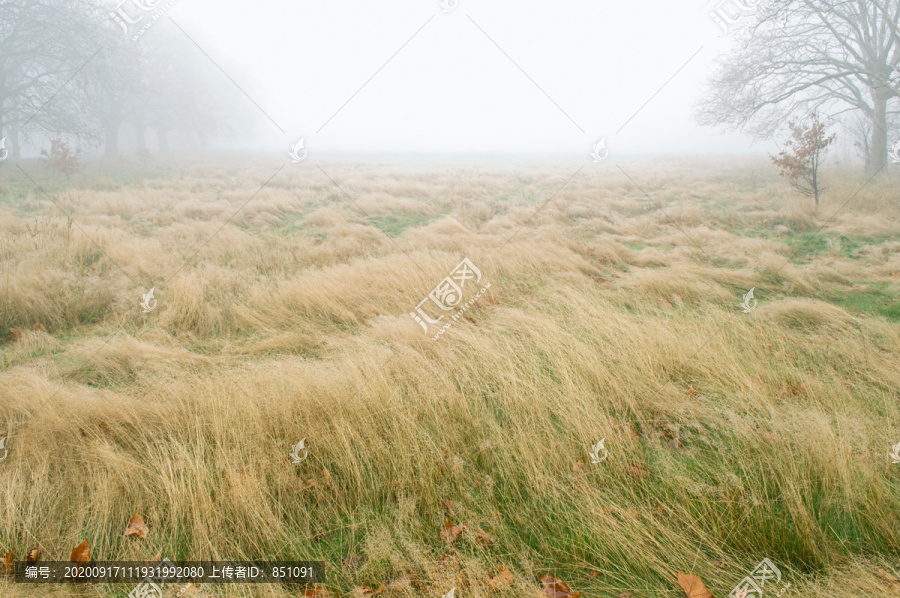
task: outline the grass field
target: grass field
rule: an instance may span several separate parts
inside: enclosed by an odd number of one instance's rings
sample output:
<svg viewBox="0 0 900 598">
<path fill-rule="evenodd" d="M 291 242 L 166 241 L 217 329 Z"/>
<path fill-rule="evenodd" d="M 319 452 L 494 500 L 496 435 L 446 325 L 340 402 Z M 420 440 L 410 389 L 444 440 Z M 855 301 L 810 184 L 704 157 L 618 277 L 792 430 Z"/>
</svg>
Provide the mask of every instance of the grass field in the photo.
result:
<svg viewBox="0 0 900 598">
<path fill-rule="evenodd" d="M 1 464 L 0 553 L 44 547 L 42 560 L 68 560 L 73 547 L 88 539 L 95 560 L 324 559 L 328 578 L 316 595 L 397 596 L 440 597 L 456 586 L 456 598 L 547 596 L 535 576 L 553 574 L 587 597 L 684 598 L 677 574 L 692 573 L 723 598 L 765 557 L 781 568 L 782 582 L 766 587 L 766 598 L 900 596 L 900 468 L 887 454 L 900 438 L 900 185 L 896 174 L 869 182 L 850 169 L 828 171 L 829 189 L 818 212 L 782 182 L 766 161 L 668 160 L 586 166 L 566 184 L 580 165 L 454 167 L 302 162 L 254 161 L 88 168 L 69 183 L 32 162 L 0 171 L 0 331 L 0 413 L 9 455 Z M 435 341 L 409 314 L 465 257 L 491 286 Z M 2 596 L 125 596 L 132 586 L 33 586 L 0 581 Z M 203 587 L 214 596 L 297 596 L 298 590 L 276 585 Z M 146 520 L 147 538 L 122 535 L 134 513 Z M 309 456 L 296 466 L 288 453 L 302 437 Z M 587 455 L 601 438 L 609 456 L 596 464 Z M 153 287 L 157 306 L 143 314 L 140 299 Z M 745 314 L 739 304 L 752 287 L 758 306 Z"/>
</svg>

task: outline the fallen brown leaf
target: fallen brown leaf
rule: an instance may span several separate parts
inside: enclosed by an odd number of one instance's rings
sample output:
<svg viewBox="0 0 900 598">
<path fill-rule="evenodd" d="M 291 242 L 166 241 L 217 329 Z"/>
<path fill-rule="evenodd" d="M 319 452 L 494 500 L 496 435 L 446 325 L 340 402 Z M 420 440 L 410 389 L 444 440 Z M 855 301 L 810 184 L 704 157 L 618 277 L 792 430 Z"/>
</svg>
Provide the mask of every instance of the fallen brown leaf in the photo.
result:
<svg viewBox="0 0 900 598">
<path fill-rule="evenodd" d="M 91 553 L 88 540 L 87 539 L 73 549 L 69 560 L 74 563 L 86 563 L 90 561 Z"/>
<path fill-rule="evenodd" d="M 475 537 L 476 541 L 483 546 L 486 547 L 494 540 L 494 536 L 488 532 L 485 531 L 479 528 L 476 532 Z"/>
<path fill-rule="evenodd" d="M 333 479 L 331 473 L 327 469 L 323 467 L 322 472 L 323 485 L 328 486 L 332 484 Z"/>
<path fill-rule="evenodd" d="M 692 398 L 697 396 L 698 392 L 694 389 L 693 385 L 690 385 L 690 387 L 687 392 L 687 395 Z"/>
<path fill-rule="evenodd" d="M 27 553 L 26 558 L 26 564 L 33 564 L 39 560 L 43 552 L 43 547 L 39 545 L 39 546 L 32 549 Z"/>
<path fill-rule="evenodd" d="M 304 491 L 315 486 L 315 481 L 312 479 L 310 479 L 305 482 L 301 479 L 297 477 L 297 485 L 300 492 Z"/>
<path fill-rule="evenodd" d="M 4 555 L 2 561 L 4 568 L 4 572 L 8 575 L 14 573 L 15 565 L 15 559 L 14 554 L 15 546 L 10 551 Z"/>
<path fill-rule="evenodd" d="M 573 592 L 567 584 L 560 579 L 549 575 L 541 575 L 539 579 L 544 586 L 543 594 L 551 598 L 577 598 L 581 596 L 581 592 Z"/>
<path fill-rule="evenodd" d="M 34 323 L 33 328 L 34 332 L 35 331 L 45 332 L 46 330 L 44 326 L 42 324 L 38 323 Z"/>
<path fill-rule="evenodd" d="M 712 564 L 716 567 L 723 570 L 727 568 L 725 562 L 720 560 L 715 560 Z"/>
<path fill-rule="evenodd" d="M 450 544 L 456 541 L 461 533 L 466 527 L 464 524 L 453 525 L 452 521 L 448 518 L 447 518 L 440 532 L 441 537 L 449 544 Z"/>
<path fill-rule="evenodd" d="M 573 464 L 572 469 L 573 472 L 583 472 L 587 470 L 587 456 L 582 456 Z"/>
<path fill-rule="evenodd" d="M 451 502 L 449 499 L 444 498 L 440 500 L 447 511 L 449 516 L 453 517 L 455 513 L 455 511 Z"/>
<path fill-rule="evenodd" d="M 11 337 L 14 342 L 20 341 L 24 336 L 25 332 L 22 328 L 18 327 L 13 327 L 8 329 Z"/>
<path fill-rule="evenodd" d="M 370 598 L 378 594 L 381 590 L 376 590 L 369 587 L 357 587 L 352 591 L 351 598 Z"/>
<path fill-rule="evenodd" d="M 302 596 L 310 598 L 330 598 L 330 594 L 327 589 L 320 585 L 321 584 L 316 584 L 313 589 L 303 591 Z"/>
<path fill-rule="evenodd" d="M 136 514 L 132 516 L 123 536 L 136 535 L 141 539 L 145 539 L 149 531 L 149 530 L 143 519 L 140 515 Z"/>
<path fill-rule="evenodd" d="M 689 574 L 678 573 L 678 582 L 680 586 L 686 594 L 688 598 L 714 598 L 701 580 L 697 577 L 695 575 Z"/>
<path fill-rule="evenodd" d="M 510 587 L 514 582 L 514 578 L 509 569 L 501 565 L 498 569 L 499 572 L 488 580 L 488 584 L 491 589 L 498 590 Z"/>
</svg>

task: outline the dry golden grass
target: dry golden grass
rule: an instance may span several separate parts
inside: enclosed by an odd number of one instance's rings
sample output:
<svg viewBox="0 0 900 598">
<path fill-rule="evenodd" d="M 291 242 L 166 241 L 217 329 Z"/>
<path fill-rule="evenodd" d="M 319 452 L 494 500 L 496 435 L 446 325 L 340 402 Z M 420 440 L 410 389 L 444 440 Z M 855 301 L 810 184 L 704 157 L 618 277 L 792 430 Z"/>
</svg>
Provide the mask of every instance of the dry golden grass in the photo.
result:
<svg viewBox="0 0 900 598">
<path fill-rule="evenodd" d="M 900 531 L 900 469 L 886 454 L 900 439 L 900 205 L 896 176 L 873 182 L 845 206 L 864 180 L 854 173 L 832 173 L 833 184 L 817 215 L 761 163 L 673 160 L 656 162 L 588 167 L 545 206 L 577 166 L 448 168 L 322 163 L 347 196 L 311 163 L 290 166 L 259 191 L 279 164 L 261 162 L 201 164 L 135 180 L 89 173 L 48 198 L 11 176 L 0 181 L 1 329 L 23 329 L 0 345 L 0 422 L 7 422 L 9 457 L 1 463 L 0 550 L 45 546 L 45 559 L 66 560 L 73 546 L 88 538 L 97 560 L 210 559 L 326 560 L 330 590 L 343 594 L 405 572 L 382 596 L 442 596 L 455 585 L 458 597 L 541 596 L 534 575 L 551 572 L 588 596 L 679 596 L 677 572 L 695 573 L 719 597 L 729 592 L 765 556 L 781 567 L 790 598 L 896 596 L 899 589 L 877 571 L 895 567 Z M 424 334 L 408 313 L 465 256 L 478 266 L 492 287 L 437 342 Z M 3 596 L 125 595 L 130 587 L 39 587 L 0 582 Z M 213 595 L 282 597 L 297 594 L 277 586 L 207 587 Z M 440 538 L 446 497 L 466 529 L 451 547 Z M 516 583 L 507 591 L 490 591 L 487 581 L 501 566 L 510 567 Z M 132 514 L 141 513 L 151 530 L 146 541 L 122 535 Z M 604 437 L 610 458 L 597 465 L 579 462 Z M 305 437 L 310 458 L 295 467 L 287 455 Z M 143 315 L 138 301 L 153 286 L 159 307 Z M 738 303 L 753 286 L 759 309 L 744 315 Z M 342 567 L 339 559 L 359 553 L 367 559 L 357 571 Z M 494 537 L 486 546 L 478 538 L 479 528 Z"/>
</svg>

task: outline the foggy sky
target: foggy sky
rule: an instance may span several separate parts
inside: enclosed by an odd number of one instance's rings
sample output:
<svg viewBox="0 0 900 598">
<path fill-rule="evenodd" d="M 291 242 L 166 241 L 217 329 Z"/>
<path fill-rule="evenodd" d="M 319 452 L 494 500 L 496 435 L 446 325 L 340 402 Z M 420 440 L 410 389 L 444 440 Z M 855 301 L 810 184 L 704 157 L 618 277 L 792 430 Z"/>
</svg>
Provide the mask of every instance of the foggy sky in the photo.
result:
<svg viewBox="0 0 900 598">
<path fill-rule="evenodd" d="M 438 0 L 266 0 L 255 2 L 232 0 L 177 0 L 156 27 L 175 27 L 169 16 L 248 94 L 247 107 L 261 117 L 258 138 L 246 140 L 244 150 L 281 152 L 303 136 L 310 153 L 480 153 L 554 155 L 586 155 L 594 142 L 605 136 L 612 156 L 740 154 L 770 152 L 775 146 L 741 135 L 693 125 L 690 114 L 717 56 L 733 42 L 709 17 L 709 2 L 577 0 L 551 2 L 532 0 L 459 0 L 457 8 L 444 15 Z"/>
</svg>

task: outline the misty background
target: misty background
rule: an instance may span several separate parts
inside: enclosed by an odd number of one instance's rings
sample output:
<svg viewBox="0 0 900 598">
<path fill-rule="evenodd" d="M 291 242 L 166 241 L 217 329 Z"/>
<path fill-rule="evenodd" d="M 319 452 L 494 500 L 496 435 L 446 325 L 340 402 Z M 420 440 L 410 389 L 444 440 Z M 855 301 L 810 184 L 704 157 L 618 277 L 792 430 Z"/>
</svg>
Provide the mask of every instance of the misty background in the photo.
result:
<svg viewBox="0 0 900 598">
<path fill-rule="evenodd" d="M 16 8 L 36 4 L 28 0 L 2 2 L 6 50 L 28 42 L 54 76 L 37 78 L 25 101 L 5 90 L 2 127 L 15 156 L 32 157 L 47 149 L 54 132 L 85 154 L 152 153 L 174 150 L 219 150 L 284 155 L 301 138 L 310 155 L 444 160 L 523 157 L 527 159 L 585 159 L 593 144 L 603 138 L 614 159 L 675 155 L 764 154 L 777 151 L 778 144 L 734 131 L 696 124 L 692 114 L 719 57 L 727 53 L 735 42 L 709 15 L 718 3 L 704 1 L 620 3 L 574 0 L 561 5 L 530 0 L 485 2 L 462 0 L 446 14 L 438 0 L 384 0 L 377 2 L 178 0 L 72 1 L 35 28 L 35 35 L 14 39 Z M 840 135 L 834 156 L 845 160 L 854 155 L 851 139 Z M 42 42 L 43 36 L 63 44 L 69 64 L 53 64 L 52 42 Z M 8 84 L 10 60 L 2 58 Z"/>
</svg>

